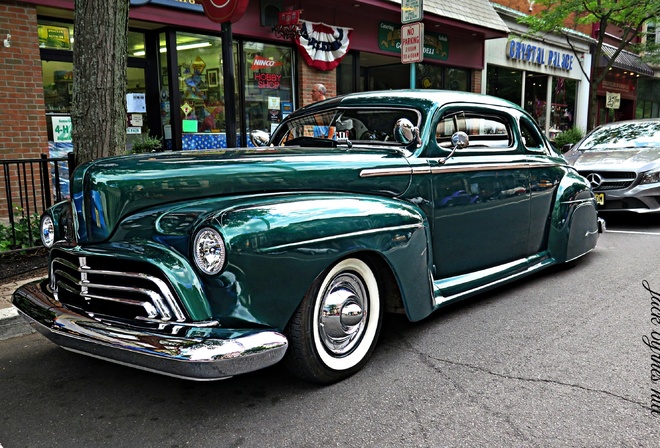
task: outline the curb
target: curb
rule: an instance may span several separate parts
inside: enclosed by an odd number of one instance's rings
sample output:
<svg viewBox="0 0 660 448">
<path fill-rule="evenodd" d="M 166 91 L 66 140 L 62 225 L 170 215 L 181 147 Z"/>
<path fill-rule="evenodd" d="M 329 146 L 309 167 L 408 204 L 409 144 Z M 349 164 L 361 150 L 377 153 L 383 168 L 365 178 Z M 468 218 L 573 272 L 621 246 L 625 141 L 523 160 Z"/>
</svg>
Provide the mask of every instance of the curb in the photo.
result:
<svg viewBox="0 0 660 448">
<path fill-rule="evenodd" d="M 6 308 L 0 309 L 0 341 L 36 332 L 19 314 L 16 308 L 12 306 L 11 308 Z"/>
<path fill-rule="evenodd" d="M 14 291 L 23 284 L 39 280 L 44 277 L 36 277 L 5 284 L 0 287 L 0 341 L 15 337 L 21 336 L 35 332 L 32 326 L 20 315 L 18 311 L 11 303 L 11 298 Z"/>
</svg>

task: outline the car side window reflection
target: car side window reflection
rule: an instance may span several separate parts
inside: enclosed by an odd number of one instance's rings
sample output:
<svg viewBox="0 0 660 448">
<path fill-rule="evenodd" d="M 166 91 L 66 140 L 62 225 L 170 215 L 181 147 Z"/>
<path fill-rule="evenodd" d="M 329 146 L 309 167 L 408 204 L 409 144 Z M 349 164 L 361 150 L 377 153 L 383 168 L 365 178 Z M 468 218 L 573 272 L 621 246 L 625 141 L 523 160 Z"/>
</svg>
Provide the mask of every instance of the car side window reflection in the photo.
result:
<svg viewBox="0 0 660 448">
<path fill-rule="evenodd" d="M 451 148 L 451 137 L 455 132 L 462 131 L 469 135 L 470 144 L 467 150 L 476 149 L 481 151 L 491 149 L 496 150 L 509 149 L 513 147 L 513 139 L 511 127 L 506 119 L 500 116 L 461 111 L 443 116 L 436 127 L 436 140 L 439 146 L 446 148 Z"/>
<path fill-rule="evenodd" d="M 530 150 L 537 151 L 545 151 L 545 147 L 543 142 L 543 138 L 538 130 L 534 125 L 524 118 L 520 118 L 520 129 L 522 138 L 522 142 L 525 147 Z"/>
</svg>

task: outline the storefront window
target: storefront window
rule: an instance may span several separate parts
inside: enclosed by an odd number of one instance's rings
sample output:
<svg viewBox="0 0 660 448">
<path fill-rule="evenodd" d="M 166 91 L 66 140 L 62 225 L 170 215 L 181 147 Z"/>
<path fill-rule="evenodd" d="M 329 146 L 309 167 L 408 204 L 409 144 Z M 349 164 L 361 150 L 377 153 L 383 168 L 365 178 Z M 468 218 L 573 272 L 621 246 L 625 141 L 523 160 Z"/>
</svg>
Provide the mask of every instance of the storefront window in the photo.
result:
<svg viewBox="0 0 660 448">
<path fill-rule="evenodd" d="M 444 88 L 449 90 L 462 91 L 470 91 L 469 71 L 464 69 L 454 68 L 447 68 L 445 71 L 445 84 Z"/>
<path fill-rule="evenodd" d="M 538 124 L 543 130 L 546 126 L 546 104 L 548 75 L 542 74 L 526 73 L 525 86 L 524 107 L 527 112 L 531 114 Z"/>
<path fill-rule="evenodd" d="M 490 95 L 505 99 L 515 104 L 521 105 L 522 81 L 523 71 L 502 67 L 492 65 L 488 65 L 487 74 L 487 88 L 486 93 Z"/>
<path fill-rule="evenodd" d="M 43 84 L 46 113 L 70 113 L 73 90 L 73 65 L 71 62 L 49 61 L 42 61 Z"/>
<path fill-rule="evenodd" d="M 570 79 L 557 77 L 553 77 L 551 112 L 551 119 L 549 125 L 549 136 L 552 140 L 555 134 L 570 129 L 574 123 L 575 99 L 577 88 L 577 81 Z"/>
<path fill-rule="evenodd" d="M 416 87 L 426 89 L 444 89 L 444 80 L 442 67 L 436 65 L 420 63 L 416 65 Z M 409 65 L 405 65 L 406 69 L 410 71 Z"/>
<path fill-rule="evenodd" d="M 45 49 L 68 50 L 72 51 L 74 47 L 74 33 L 73 24 L 61 22 L 43 20 L 39 20 L 37 28 L 38 29 L 39 47 Z M 134 57 L 145 57 L 145 48 L 144 33 L 129 31 L 127 38 L 128 55 Z"/>
<path fill-rule="evenodd" d="M 49 141 L 62 141 L 62 135 L 58 136 L 53 133 L 53 117 L 70 117 L 73 93 L 73 64 L 70 62 L 42 60 L 44 98 L 48 124 Z M 139 104 L 130 103 L 136 110 L 128 111 L 127 138 L 128 144 L 138 135 L 149 132 L 146 126 L 146 114 L 143 110 L 144 106 L 143 100 L 146 90 L 146 83 L 143 68 L 127 67 L 127 84 L 126 88 L 127 94 L 135 94 Z"/>
<path fill-rule="evenodd" d="M 354 66 L 356 58 L 354 53 L 349 53 L 342 59 L 337 67 L 337 80 L 336 82 L 338 95 L 351 93 L 358 90 L 358 86 L 354 86 Z"/>
<path fill-rule="evenodd" d="M 638 84 L 637 105 L 636 118 L 655 118 L 660 117 L 660 80 L 651 78 L 652 79 L 639 79 Z"/>
<path fill-rule="evenodd" d="M 256 42 L 244 42 L 243 47 L 243 55 L 245 79 L 245 107 L 246 125 L 248 130 L 262 130 L 271 133 L 281 120 L 293 111 L 293 101 L 294 95 L 292 69 L 292 49 L 288 47 Z"/>
<path fill-rule="evenodd" d="M 178 67 L 175 71 L 176 78 L 169 79 L 165 53 L 161 53 L 161 84 L 164 89 L 169 86 L 169 82 L 174 82 L 174 89 L 178 89 L 179 93 L 182 122 L 182 129 L 184 133 L 192 133 L 209 132 L 218 133 L 225 128 L 224 105 L 224 98 L 221 74 L 221 62 L 222 46 L 221 39 L 217 37 L 182 33 L 176 33 L 176 46 Z M 169 124 L 169 102 L 162 101 L 161 106 L 164 124 Z M 165 95 L 163 91 L 161 97 Z"/>
<path fill-rule="evenodd" d="M 342 60 L 337 70 L 337 90 L 339 94 L 364 91 L 399 89 L 406 89 L 411 87 L 410 82 L 411 64 L 402 64 L 400 57 L 382 55 L 364 52 L 356 52 L 350 54 Z M 437 64 L 423 63 L 416 63 L 415 68 L 415 89 L 440 89 L 466 91 L 471 91 L 470 71 L 465 69 L 446 67 Z M 356 71 L 355 64 L 359 64 L 360 79 L 354 79 Z"/>
</svg>

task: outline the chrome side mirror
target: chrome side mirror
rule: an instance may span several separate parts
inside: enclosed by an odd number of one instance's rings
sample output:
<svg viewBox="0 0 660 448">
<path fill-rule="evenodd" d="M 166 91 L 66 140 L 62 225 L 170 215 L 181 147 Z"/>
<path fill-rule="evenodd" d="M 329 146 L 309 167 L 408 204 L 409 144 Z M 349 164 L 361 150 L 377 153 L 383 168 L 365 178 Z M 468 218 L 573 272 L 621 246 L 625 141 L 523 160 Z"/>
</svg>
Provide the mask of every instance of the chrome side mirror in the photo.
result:
<svg viewBox="0 0 660 448">
<path fill-rule="evenodd" d="M 400 118 L 396 123 L 393 130 L 393 134 L 396 141 L 406 146 L 410 145 L 414 142 L 418 148 L 421 144 L 421 141 L 419 129 L 418 127 L 414 126 L 410 120 L 404 118 Z"/>
<path fill-rule="evenodd" d="M 452 135 L 451 140 L 453 147 L 449 155 L 440 161 L 441 164 L 443 164 L 450 158 L 451 158 L 458 149 L 462 149 L 469 146 L 469 138 L 467 134 L 462 131 L 458 131 Z"/>
<path fill-rule="evenodd" d="M 458 131 L 452 135 L 451 141 L 453 146 L 454 146 L 454 150 L 457 149 L 462 149 L 468 146 L 469 146 L 469 139 L 468 135 L 464 132 L 462 131 Z"/>
<path fill-rule="evenodd" d="M 268 145 L 270 139 L 270 135 L 266 132 L 261 130 L 252 130 L 250 133 L 250 139 L 252 143 L 255 147 L 263 147 Z"/>
</svg>

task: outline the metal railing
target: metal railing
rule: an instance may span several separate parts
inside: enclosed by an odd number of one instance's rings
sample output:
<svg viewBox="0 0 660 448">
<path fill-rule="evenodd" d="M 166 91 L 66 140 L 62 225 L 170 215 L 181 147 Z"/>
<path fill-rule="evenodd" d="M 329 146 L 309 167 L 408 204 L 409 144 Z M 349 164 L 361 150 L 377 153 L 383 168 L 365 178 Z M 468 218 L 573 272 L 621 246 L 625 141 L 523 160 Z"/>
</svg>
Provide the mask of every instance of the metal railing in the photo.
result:
<svg viewBox="0 0 660 448">
<path fill-rule="evenodd" d="M 31 159 L 10 159 L 0 160 L 4 184 L 4 197 L 0 194 L 0 242 L 4 246 L 0 248 L 0 253 L 6 253 L 35 248 L 41 244 L 38 237 L 39 215 L 52 205 L 67 198 L 69 193 L 69 174 L 74 166 L 73 159 L 73 153 L 69 153 L 68 157 L 58 158 L 50 158 L 45 154 L 41 154 L 41 158 Z"/>
</svg>

